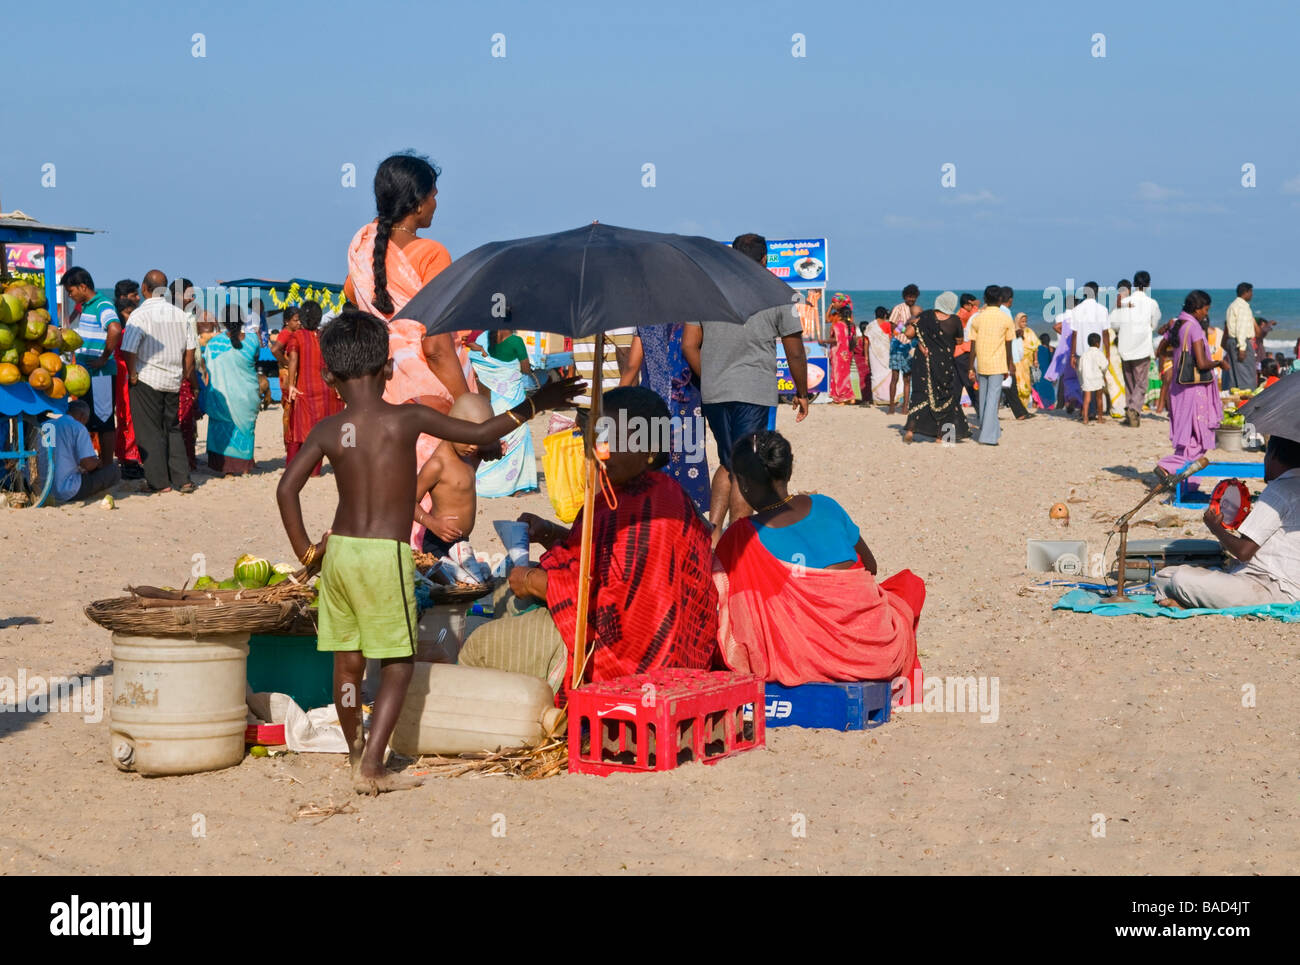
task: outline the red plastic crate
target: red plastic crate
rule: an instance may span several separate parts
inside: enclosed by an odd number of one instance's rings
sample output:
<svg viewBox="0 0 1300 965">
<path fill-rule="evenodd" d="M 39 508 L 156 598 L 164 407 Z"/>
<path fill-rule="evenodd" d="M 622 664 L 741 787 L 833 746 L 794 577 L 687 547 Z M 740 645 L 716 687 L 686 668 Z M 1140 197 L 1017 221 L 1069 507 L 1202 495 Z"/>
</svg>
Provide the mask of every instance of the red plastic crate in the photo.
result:
<svg viewBox="0 0 1300 965">
<path fill-rule="evenodd" d="M 764 706 L 764 681 L 757 676 L 697 670 L 665 669 L 589 684 L 568 693 L 569 772 L 602 775 L 619 772 L 667 771 L 689 760 L 711 763 L 765 744 L 764 715 L 746 714 L 746 705 Z M 669 734 L 673 753 L 660 753 L 664 736 Z M 588 735 L 588 748 L 582 748 L 584 724 Z"/>
</svg>

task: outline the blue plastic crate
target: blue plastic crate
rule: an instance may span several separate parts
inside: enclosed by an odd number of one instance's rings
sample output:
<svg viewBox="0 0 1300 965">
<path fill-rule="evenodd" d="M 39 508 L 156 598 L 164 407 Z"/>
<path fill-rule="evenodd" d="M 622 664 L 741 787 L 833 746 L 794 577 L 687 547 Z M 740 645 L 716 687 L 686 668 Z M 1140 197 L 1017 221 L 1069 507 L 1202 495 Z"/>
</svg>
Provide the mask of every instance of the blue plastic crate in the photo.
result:
<svg viewBox="0 0 1300 965">
<path fill-rule="evenodd" d="M 813 683 L 790 687 L 774 683 L 766 683 L 766 727 L 798 726 L 809 728 L 821 728 L 845 731 L 872 728 L 888 722 L 891 711 L 891 681 L 865 681 L 861 682 Z"/>
</svg>

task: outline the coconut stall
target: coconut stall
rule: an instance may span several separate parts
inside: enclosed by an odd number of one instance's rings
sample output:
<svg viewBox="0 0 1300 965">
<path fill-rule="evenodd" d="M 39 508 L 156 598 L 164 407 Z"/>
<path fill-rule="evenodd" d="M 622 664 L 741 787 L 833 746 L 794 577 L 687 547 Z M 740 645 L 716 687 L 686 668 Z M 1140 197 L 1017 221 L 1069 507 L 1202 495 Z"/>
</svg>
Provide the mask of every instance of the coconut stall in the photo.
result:
<svg viewBox="0 0 1300 965">
<path fill-rule="evenodd" d="M 40 506 L 48 499 L 52 480 L 41 451 L 40 423 L 49 413 L 65 414 L 68 400 L 89 389 L 89 374 L 74 361 L 72 353 L 81 346 L 77 333 L 61 328 L 58 279 L 67 266 L 68 254 L 78 235 L 95 233 L 93 229 L 45 224 L 19 211 L 0 213 L 0 497 L 6 506 Z"/>
</svg>

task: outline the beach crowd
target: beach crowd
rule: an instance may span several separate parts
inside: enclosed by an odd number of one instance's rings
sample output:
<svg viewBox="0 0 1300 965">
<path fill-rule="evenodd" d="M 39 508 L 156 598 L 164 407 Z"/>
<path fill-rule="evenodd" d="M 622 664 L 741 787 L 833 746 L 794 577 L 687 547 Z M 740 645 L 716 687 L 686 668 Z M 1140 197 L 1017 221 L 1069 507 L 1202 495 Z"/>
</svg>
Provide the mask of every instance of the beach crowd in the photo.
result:
<svg viewBox="0 0 1300 965">
<path fill-rule="evenodd" d="M 884 579 L 856 523 L 833 497 L 789 490 L 796 449 L 774 426 L 778 345 L 789 369 L 796 424 L 811 413 L 806 307 L 777 306 L 738 324 L 700 322 L 614 328 L 600 360 L 591 340 L 572 340 L 572 368 L 534 372 L 523 339 L 508 330 L 429 334 L 422 322 L 396 316 L 421 289 L 452 263 L 446 247 L 421 235 L 436 212 L 438 169 L 422 157 L 400 153 L 381 163 L 374 178 L 376 216 L 347 245 L 346 308 L 330 319 L 313 300 L 285 307 L 276 332 L 261 301 L 208 309 L 192 282 L 153 270 L 115 285 L 113 300 L 98 294 L 88 270 L 71 267 L 61 279 L 93 385 L 56 424 L 55 496 L 84 499 L 131 476 L 143 492 L 193 492 L 192 472 L 237 476 L 253 471 L 256 417 L 269 403 L 269 377 L 280 379 L 285 466 L 276 494 L 286 533 L 301 564 L 320 572 L 318 647 L 335 653 L 336 687 L 359 685 L 367 657 L 380 661 L 380 680 L 367 741 L 355 701 L 337 700 L 359 791 L 393 790 L 414 783 L 384 770 L 383 753 L 420 647 L 414 582 L 417 556 L 466 565 L 480 498 L 538 488 L 530 420 L 544 410 L 576 409 L 574 420 L 552 415 L 551 432 L 587 425 L 593 384 L 601 380 L 604 417 L 618 423 L 706 424 L 720 463 L 710 474 L 701 429 L 691 441 L 650 433 L 648 446 L 612 446 L 602 465 L 591 529 L 593 569 L 584 647 L 577 648 L 582 519 L 563 524 L 528 512 L 518 519 L 543 555 L 513 568 L 494 596 L 494 619 L 465 637 L 458 662 L 530 674 L 548 681 L 560 702 L 575 674 L 575 649 L 591 654 L 575 676 L 602 679 L 664 667 L 731 667 L 791 686 L 815 680 L 895 680 L 919 696 L 922 675 L 915 641 L 926 585 L 907 569 Z M 1209 326 L 1210 296 L 1195 290 L 1170 320 L 1151 296 L 1148 272 L 1116 284 L 1109 309 L 1092 281 L 1070 296 L 1048 330 L 1034 331 L 1010 288 L 991 284 L 979 295 L 944 292 L 923 309 L 916 284 L 857 324 L 851 298 L 835 293 L 827 309 L 830 401 L 899 412 L 905 441 L 1001 443 L 1000 407 L 1022 421 L 1046 412 L 1137 427 L 1144 412 L 1169 412 L 1172 447 L 1158 471 L 1174 472 L 1213 446 L 1222 386 L 1251 390 L 1278 378 L 1282 365 L 1261 351 L 1268 324 L 1249 313 L 1250 285 L 1240 285 L 1222 331 Z M 314 540 L 303 525 L 300 490 L 330 462 L 340 501 L 331 528 Z M 748 232 L 732 242 L 740 256 L 764 266 L 768 243 Z M 1268 454 L 1277 476 L 1292 471 L 1294 453 L 1284 447 Z M 195 455 L 199 418 L 207 420 L 205 466 Z"/>
</svg>

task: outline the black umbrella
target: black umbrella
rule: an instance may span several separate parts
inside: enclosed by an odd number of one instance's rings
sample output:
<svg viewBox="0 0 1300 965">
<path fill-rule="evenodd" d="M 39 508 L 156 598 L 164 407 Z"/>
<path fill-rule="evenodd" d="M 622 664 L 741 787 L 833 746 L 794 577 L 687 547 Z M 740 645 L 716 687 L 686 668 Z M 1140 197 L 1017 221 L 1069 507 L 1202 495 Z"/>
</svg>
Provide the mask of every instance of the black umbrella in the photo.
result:
<svg viewBox="0 0 1300 965">
<path fill-rule="evenodd" d="M 555 333 L 577 338 L 595 335 L 592 400 L 586 435 L 586 478 L 575 633 L 573 686 L 578 686 L 584 672 L 594 498 L 599 476 L 594 433 L 601 416 L 601 383 L 606 329 L 634 325 L 660 325 L 702 320 L 741 323 L 764 309 L 793 305 L 803 299 L 753 259 L 708 238 L 651 232 L 595 223 L 569 231 L 483 245 L 451 264 L 411 299 L 396 316 L 420 321 L 431 335 L 465 330 L 510 328 Z"/>
<path fill-rule="evenodd" d="M 703 320 L 742 323 L 757 312 L 779 305 L 792 305 L 800 296 L 756 262 L 721 243 L 707 238 L 652 232 L 595 223 L 571 231 L 486 244 L 468 253 L 439 274 L 402 308 L 397 316 L 422 322 L 430 334 L 479 329 L 514 328 L 583 338 L 620 326 L 668 324 Z"/>
<path fill-rule="evenodd" d="M 1300 373 L 1294 373 L 1284 377 L 1243 404 L 1238 411 L 1245 417 L 1245 421 L 1254 427 L 1255 431 L 1263 435 L 1276 435 L 1300 442 Z"/>
</svg>

